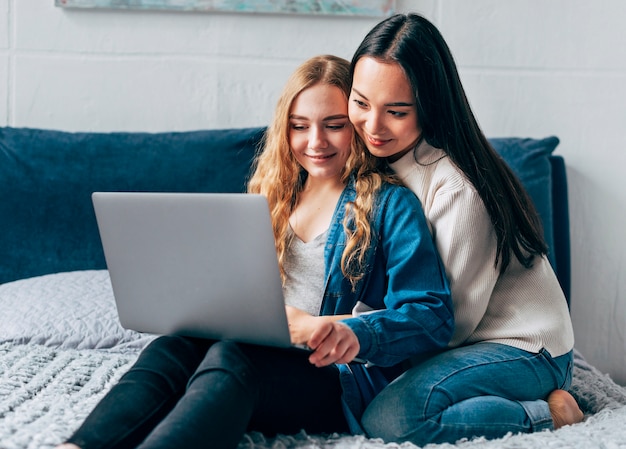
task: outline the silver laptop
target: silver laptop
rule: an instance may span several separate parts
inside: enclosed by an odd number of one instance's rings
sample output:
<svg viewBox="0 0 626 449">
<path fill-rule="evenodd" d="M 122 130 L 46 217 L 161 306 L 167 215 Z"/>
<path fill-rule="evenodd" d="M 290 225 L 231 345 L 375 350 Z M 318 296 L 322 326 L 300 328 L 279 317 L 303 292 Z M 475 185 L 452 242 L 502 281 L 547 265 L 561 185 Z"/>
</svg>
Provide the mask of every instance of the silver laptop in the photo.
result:
<svg viewBox="0 0 626 449">
<path fill-rule="evenodd" d="M 264 196 L 251 194 L 157 193 L 95 192 L 92 199 L 120 320 L 123 327 L 143 332 L 158 334 L 176 334 L 238 341 L 286 348 L 291 345 L 277 260 L 267 201 Z"/>
</svg>

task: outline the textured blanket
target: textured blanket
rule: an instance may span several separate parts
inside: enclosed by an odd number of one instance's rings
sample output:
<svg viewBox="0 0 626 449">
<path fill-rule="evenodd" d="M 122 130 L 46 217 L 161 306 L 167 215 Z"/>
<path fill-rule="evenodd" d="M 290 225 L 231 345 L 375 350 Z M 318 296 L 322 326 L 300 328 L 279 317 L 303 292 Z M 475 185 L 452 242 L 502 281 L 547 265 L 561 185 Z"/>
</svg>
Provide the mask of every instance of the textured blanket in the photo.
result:
<svg viewBox="0 0 626 449">
<path fill-rule="evenodd" d="M 124 329 L 120 327 L 107 270 L 87 270 L 49 275 L 26 279 L 0 285 L 0 449 L 50 449 L 70 435 L 80 424 L 100 399 L 132 364 L 140 351 L 153 337 Z M 617 385 L 607 376 L 588 364 L 580 354 L 576 354 L 572 391 L 587 417 L 585 422 L 551 432 L 547 431 L 528 435 L 508 435 L 501 439 L 490 441 L 480 439 L 454 444 L 430 445 L 428 449 L 471 448 L 539 448 L 543 449 L 578 448 L 626 449 L 626 389 Z M 267 439 L 261 434 L 247 434 L 238 449 L 363 449 L 392 448 L 415 449 L 411 444 L 384 444 L 380 441 L 357 436 L 335 435 L 325 436 L 301 434 Z"/>
<path fill-rule="evenodd" d="M 109 349 L 62 349 L 33 344 L 21 344 L 9 342 L 0 344 L 0 449 L 49 449 L 69 435 L 80 423 L 99 400 L 136 359 L 136 353 L 117 352 Z M 576 354 L 572 392 L 587 415 L 585 422 L 551 432 L 547 431 L 531 434 L 508 435 L 502 439 L 487 441 L 480 439 L 452 444 L 430 445 L 426 447 L 439 449 L 456 448 L 598 448 L 607 449 L 626 448 L 626 389 L 617 385 L 607 376 L 588 364 L 580 354 Z M 267 439 L 258 434 L 247 434 L 238 448 L 274 449 L 293 448 L 319 449 L 334 448 L 340 449 L 415 448 L 412 444 L 384 444 L 380 441 L 359 436 L 332 435 L 328 436 L 302 434 Z"/>
</svg>

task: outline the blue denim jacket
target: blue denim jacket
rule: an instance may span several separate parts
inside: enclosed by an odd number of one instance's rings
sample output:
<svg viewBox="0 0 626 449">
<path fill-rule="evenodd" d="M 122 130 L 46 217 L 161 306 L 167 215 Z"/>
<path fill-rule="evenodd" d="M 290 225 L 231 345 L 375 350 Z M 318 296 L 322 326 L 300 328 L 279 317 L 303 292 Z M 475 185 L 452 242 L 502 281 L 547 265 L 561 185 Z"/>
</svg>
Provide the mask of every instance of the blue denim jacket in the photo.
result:
<svg viewBox="0 0 626 449">
<path fill-rule="evenodd" d="M 451 338 L 454 325 L 450 292 L 444 269 L 434 245 L 420 202 L 410 190 L 401 186 L 384 184 L 377 196 L 372 216 L 372 242 L 366 257 L 366 273 L 354 290 L 341 271 L 341 258 L 345 245 L 345 233 L 343 227 L 346 203 L 355 199 L 356 194 L 352 181 L 344 190 L 339 200 L 330 225 L 325 251 L 326 283 L 320 315 L 352 314 L 353 318 L 341 320 L 354 331 L 360 342 L 359 358 L 366 360 L 367 364 L 338 365 L 343 389 L 344 411 L 353 432 L 363 433 L 358 422 L 364 409 L 378 392 L 405 369 L 404 361 L 413 356 L 444 349 Z M 366 312 L 354 314 L 355 307 Z"/>
</svg>

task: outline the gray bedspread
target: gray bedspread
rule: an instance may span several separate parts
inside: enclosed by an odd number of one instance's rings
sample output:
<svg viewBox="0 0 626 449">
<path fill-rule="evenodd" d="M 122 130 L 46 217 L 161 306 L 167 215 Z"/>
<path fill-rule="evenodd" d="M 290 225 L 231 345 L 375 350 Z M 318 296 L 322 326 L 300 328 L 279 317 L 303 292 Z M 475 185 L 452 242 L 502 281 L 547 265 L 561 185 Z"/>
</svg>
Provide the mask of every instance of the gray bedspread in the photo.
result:
<svg viewBox="0 0 626 449">
<path fill-rule="evenodd" d="M 107 271 L 83 271 L 44 276 L 0 285 L 0 449 L 49 449 L 69 435 L 80 423 L 99 400 L 135 360 L 139 351 L 152 337 L 119 328 Z M 490 441 L 479 439 L 452 444 L 428 445 L 432 449 L 461 448 L 598 448 L 607 449 L 626 448 L 626 388 L 620 386 L 586 362 L 582 354 L 576 353 L 572 391 L 586 415 L 585 422 L 553 431 L 512 435 Z M 268 439 L 258 434 L 247 434 L 238 449 L 326 448 L 349 449 L 398 448 L 411 449 L 416 447 L 410 444 L 385 444 L 378 440 L 355 436 L 337 435 L 325 436 L 301 434 Z"/>
</svg>

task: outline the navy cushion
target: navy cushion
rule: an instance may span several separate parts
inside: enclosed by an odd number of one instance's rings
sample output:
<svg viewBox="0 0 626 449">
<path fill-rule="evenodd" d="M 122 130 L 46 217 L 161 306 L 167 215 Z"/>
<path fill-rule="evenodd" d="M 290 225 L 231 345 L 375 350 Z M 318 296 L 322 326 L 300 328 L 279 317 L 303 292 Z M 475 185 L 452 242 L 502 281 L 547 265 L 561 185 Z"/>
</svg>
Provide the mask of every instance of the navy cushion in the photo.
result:
<svg viewBox="0 0 626 449">
<path fill-rule="evenodd" d="M 106 268 L 91 200 L 91 192 L 125 190 L 136 191 L 244 192 L 250 165 L 263 129 L 255 128 L 163 133 L 76 133 L 20 128 L 0 128 L 0 283 L 22 278 L 62 271 Z"/>
</svg>

